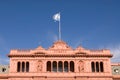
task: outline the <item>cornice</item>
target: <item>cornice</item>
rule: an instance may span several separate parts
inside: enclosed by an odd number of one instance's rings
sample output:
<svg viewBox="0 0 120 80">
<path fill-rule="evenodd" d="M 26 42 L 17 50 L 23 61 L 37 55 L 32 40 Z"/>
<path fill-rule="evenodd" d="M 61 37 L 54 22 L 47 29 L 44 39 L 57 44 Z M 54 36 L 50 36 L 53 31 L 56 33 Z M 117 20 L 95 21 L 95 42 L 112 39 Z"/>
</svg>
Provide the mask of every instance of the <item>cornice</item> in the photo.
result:
<svg viewBox="0 0 120 80">
<path fill-rule="evenodd" d="M 96 54 L 40 54 L 34 55 L 36 54 L 27 55 L 23 54 L 19 55 L 13 54 L 9 54 L 8 57 L 109 57 L 110 58 L 114 55 L 110 54 L 98 54 L 100 55 Z"/>
</svg>

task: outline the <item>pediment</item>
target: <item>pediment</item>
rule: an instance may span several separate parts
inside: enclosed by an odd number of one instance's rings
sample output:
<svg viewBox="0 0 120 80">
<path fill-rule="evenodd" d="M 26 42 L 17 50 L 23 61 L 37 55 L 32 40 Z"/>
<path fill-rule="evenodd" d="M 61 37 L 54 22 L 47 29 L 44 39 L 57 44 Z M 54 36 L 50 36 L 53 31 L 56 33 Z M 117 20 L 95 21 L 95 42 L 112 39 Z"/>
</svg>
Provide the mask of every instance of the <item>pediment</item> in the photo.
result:
<svg viewBox="0 0 120 80">
<path fill-rule="evenodd" d="M 41 54 L 39 55 L 44 54 L 45 54 L 45 50 L 46 51 L 42 46 L 38 46 L 37 48 L 32 51 L 33 53 L 38 55 Z"/>
<path fill-rule="evenodd" d="M 45 50 L 42 46 L 39 46 L 35 49 L 38 50 Z"/>
<path fill-rule="evenodd" d="M 81 46 L 79 46 L 75 49 L 78 50 L 80 51 L 85 50 L 82 46 Z"/>
<path fill-rule="evenodd" d="M 76 51 L 76 54 L 80 55 L 87 54 L 87 50 L 81 46 L 78 46 L 75 51 Z"/>
<path fill-rule="evenodd" d="M 54 49 L 68 49 L 72 50 L 72 48 L 71 47 L 67 45 L 68 44 L 63 41 L 60 40 L 55 42 L 54 43 L 49 49 L 49 50 Z"/>
</svg>

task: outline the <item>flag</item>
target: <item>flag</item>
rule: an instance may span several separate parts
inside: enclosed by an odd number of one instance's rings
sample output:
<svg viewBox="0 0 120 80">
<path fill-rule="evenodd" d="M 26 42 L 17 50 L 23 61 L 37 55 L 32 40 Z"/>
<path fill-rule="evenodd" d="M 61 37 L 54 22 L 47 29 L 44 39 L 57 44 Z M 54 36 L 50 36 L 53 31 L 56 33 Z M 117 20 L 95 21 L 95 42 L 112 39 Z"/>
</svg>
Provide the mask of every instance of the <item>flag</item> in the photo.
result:
<svg viewBox="0 0 120 80">
<path fill-rule="evenodd" d="M 60 21 L 60 13 L 58 13 L 54 15 L 53 18 L 55 21 Z"/>
</svg>

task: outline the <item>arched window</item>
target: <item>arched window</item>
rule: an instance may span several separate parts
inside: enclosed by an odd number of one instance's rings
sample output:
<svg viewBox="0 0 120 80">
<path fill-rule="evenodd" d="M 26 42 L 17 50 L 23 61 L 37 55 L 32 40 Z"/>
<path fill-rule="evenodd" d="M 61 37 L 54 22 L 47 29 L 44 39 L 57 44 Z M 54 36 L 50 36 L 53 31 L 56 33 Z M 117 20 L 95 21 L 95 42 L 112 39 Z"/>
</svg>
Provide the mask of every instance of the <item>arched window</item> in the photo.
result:
<svg viewBox="0 0 120 80">
<path fill-rule="evenodd" d="M 59 72 L 63 72 L 63 65 L 62 61 L 59 61 L 58 64 L 58 70 Z"/>
<path fill-rule="evenodd" d="M 100 63 L 96 62 L 96 72 L 99 72 L 99 64 Z"/>
<path fill-rule="evenodd" d="M 55 61 L 53 61 L 53 68 L 52 68 L 54 72 L 57 72 L 57 62 Z"/>
<path fill-rule="evenodd" d="M 51 62 L 49 60 L 47 63 L 47 71 L 51 72 Z"/>
<path fill-rule="evenodd" d="M 100 62 L 100 72 L 104 72 L 103 63 L 104 62 Z"/>
<path fill-rule="evenodd" d="M 26 72 L 29 72 L 29 62 L 26 62 Z"/>
<path fill-rule="evenodd" d="M 68 62 L 66 60 L 64 63 L 64 72 L 68 72 Z"/>
<path fill-rule="evenodd" d="M 91 66 L 92 72 L 95 72 L 95 63 L 93 62 L 91 62 Z"/>
<path fill-rule="evenodd" d="M 25 72 L 25 62 L 22 62 L 22 72 Z"/>
<path fill-rule="evenodd" d="M 2 72 L 6 72 L 6 68 L 2 68 Z"/>
<path fill-rule="evenodd" d="M 72 61 L 70 61 L 70 71 L 73 72 L 74 72 L 74 62 Z"/>
<path fill-rule="evenodd" d="M 17 72 L 20 72 L 20 68 L 21 64 L 19 61 L 17 64 Z"/>
</svg>

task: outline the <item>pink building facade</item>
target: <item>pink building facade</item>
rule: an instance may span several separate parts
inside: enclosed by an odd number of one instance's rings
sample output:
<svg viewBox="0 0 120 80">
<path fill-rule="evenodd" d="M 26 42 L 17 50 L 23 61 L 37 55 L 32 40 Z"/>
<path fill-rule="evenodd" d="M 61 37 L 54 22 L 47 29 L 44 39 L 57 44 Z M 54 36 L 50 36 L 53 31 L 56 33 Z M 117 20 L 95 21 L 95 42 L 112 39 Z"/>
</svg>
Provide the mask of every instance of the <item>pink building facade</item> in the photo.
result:
<svg viewBox="0 0 120 80">
<path fill-rule="evenodd" d="M 102 49 L 104 50 L 89 50 L 84 48 L 80 46 L 75 49 L 72 48 L 67 44 L 63 41 L 59 40 L 59 41 L 54 42 L 52 46 L 47 49 L 44 48 L 40 46 L 34 49 L 28 50 L 11 50 L 8 56 L 10 58 L 9 73 L 7 74 L 0 74 L 0 80 L 120 80 L 119 76 L 113 76 L 112 72 L 110 58 L 112 57 L 112 53 L 111 55 L 110 50 Z"/>
</svg>

